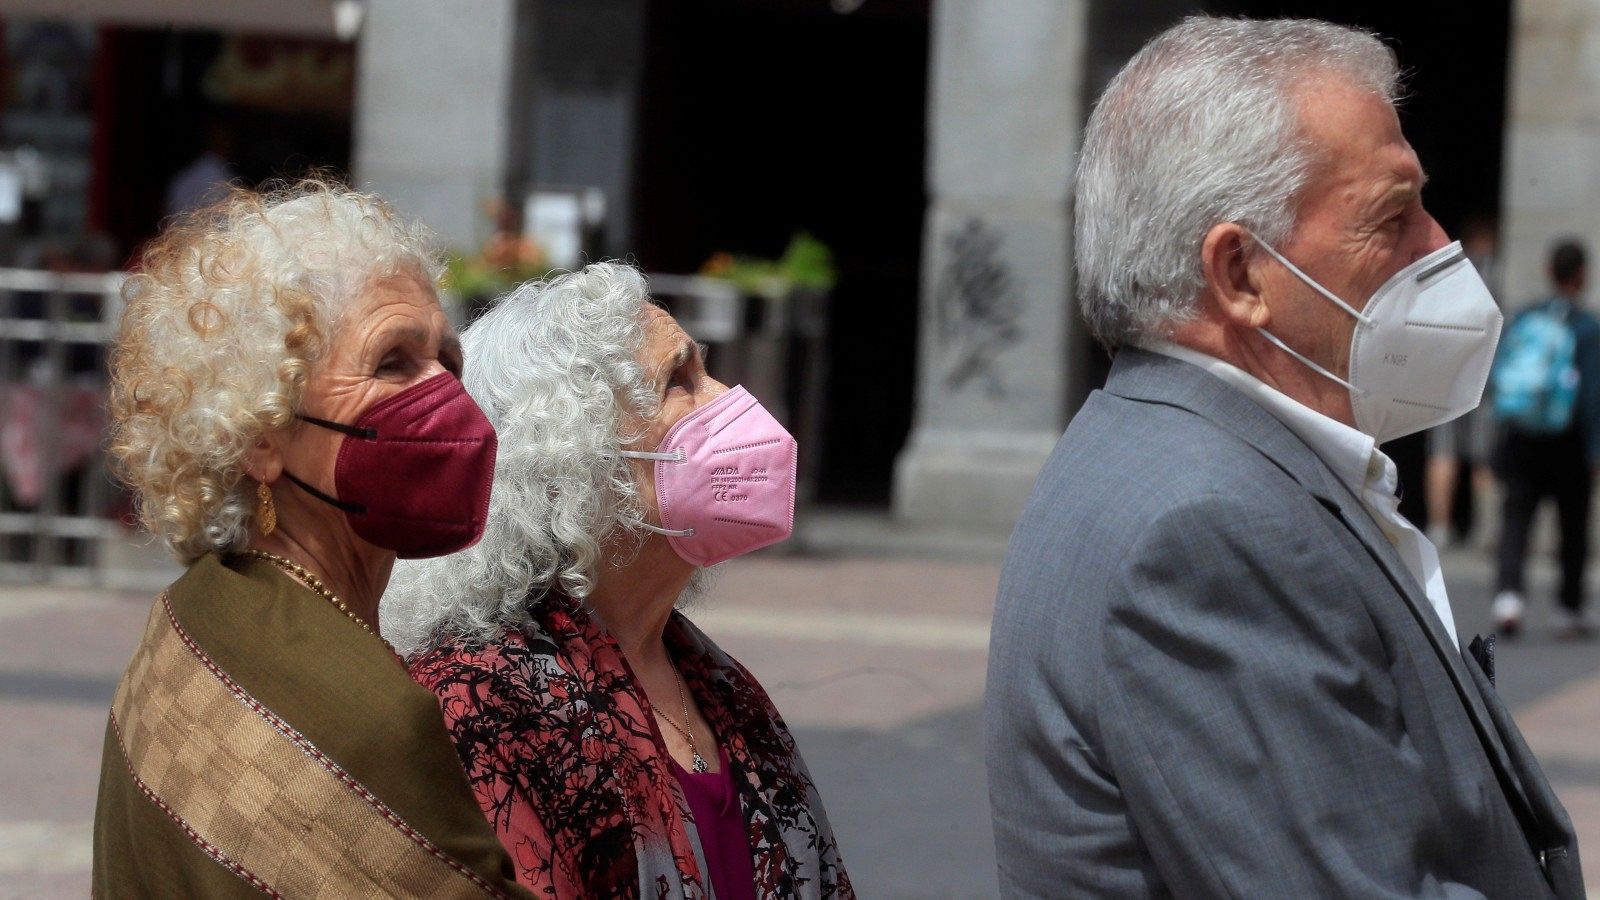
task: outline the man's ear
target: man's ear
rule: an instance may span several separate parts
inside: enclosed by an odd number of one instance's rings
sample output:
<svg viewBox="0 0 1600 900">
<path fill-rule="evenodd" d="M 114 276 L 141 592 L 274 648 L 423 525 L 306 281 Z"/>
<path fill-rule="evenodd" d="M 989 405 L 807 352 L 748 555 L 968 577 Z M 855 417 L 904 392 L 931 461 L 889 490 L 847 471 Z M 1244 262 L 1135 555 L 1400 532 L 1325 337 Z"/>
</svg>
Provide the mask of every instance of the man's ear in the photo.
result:
<svg viewBox="0 0 1600 900">
<path fill-rule="evenodd" d="M 1265 328 L 1270 324 L 1271 314 L 1263 298 L 1259 267 L 1252 264 L 1254 255 L 1251 251 L 1254 240 L 1249 231 L 1237 223 L 1222 223 L 1212 227 L 1204 237 L 1201 250 L 1202 273 L 1208 293 L 1225 319 L 1237 327 L 1247 329 Z"/>
<path fill-rule="evenodd" d="M 245 453 L 243 463 L 244 472 L 251 478 L 258 482 L 270 485 L 278 479 L 283 470 L 283 461 L 275 445 L 266 435 L 261 435 Z"/>
</svg>

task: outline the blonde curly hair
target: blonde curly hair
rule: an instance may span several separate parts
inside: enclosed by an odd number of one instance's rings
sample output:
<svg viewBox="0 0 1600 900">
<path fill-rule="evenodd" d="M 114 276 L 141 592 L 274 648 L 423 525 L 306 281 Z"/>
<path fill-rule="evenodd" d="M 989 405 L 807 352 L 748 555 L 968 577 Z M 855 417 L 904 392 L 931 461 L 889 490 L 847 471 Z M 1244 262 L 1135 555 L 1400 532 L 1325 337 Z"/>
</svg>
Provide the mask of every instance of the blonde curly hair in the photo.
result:
<svg viewBox="0 0 1600 900">
<path fill-rule="evenodd" d="M 173 222 L 143 253 L 140 270 L 123 284 L 125 310 L 110 361 L 110 453 L 116 474 L 135 491 L 140 521 L 185 564 L 209 552 L 242 549 L 255 503 L 254 484 L 243 474 L 243 457 L 261 435 L 292 423 L 311 371 L 327 350 L 344 309 L 371 282 L 409 269 L 434 282 L 442 271 L 430 236 L 421 226 L 401 220 L 383 200 L 320 177 L 261 192 L 234 188 L 225 200 Z"/>
</svg>

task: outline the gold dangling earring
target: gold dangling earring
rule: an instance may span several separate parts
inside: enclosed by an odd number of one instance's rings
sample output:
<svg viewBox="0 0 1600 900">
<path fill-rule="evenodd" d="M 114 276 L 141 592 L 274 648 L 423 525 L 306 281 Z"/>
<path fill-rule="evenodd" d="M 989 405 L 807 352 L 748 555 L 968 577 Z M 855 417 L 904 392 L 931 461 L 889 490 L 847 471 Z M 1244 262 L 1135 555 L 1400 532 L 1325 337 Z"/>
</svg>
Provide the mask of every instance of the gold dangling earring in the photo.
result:
<svg viewBox="0 0 1600 900">
<path fill-rule="evenodd" d="M 271 490 L 265 482 L 258 482 L 257 494 L 258 502 L 256 513 L 256 520 L 259 531 L 263 536 L 271 534 L 276 528 L 277 518 Z"/>
</svg>

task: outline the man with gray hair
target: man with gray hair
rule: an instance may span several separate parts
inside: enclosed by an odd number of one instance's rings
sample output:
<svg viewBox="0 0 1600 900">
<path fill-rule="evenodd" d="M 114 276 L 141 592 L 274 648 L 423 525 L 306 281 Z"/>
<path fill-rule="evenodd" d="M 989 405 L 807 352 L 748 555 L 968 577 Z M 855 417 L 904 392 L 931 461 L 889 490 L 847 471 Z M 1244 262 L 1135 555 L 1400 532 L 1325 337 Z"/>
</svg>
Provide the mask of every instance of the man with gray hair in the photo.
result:
<svg viewBox="0 0 1600 900">
<path fill-rule="evenodd" d="M 1399 75 L 1394 54 L 1371 34 L 1317 21 L 1187 18 L 1146 45 L 1108 86 L 1089 121 L 1078 172 L 1076 242 L 1084 316 L 1115 357 L 1106 387 L 1089 398 L 1046 465 L 1010 543 L 995 614 L 987 702 L 987 752 L 1002 889 L 1005 896 L 1374 897 L 1582 897 L 1584 890 L 1571 823 L 1493 688 L 1492 644 L 1461 648 L 1434 545 L 1399 514 L 1395 468 L 1378 444 L 1460 416 L 1478 404 L 1502 322 L 1477 272 L 1422 206 L 1423 170 L 1395 115 Z"/>
</svg>

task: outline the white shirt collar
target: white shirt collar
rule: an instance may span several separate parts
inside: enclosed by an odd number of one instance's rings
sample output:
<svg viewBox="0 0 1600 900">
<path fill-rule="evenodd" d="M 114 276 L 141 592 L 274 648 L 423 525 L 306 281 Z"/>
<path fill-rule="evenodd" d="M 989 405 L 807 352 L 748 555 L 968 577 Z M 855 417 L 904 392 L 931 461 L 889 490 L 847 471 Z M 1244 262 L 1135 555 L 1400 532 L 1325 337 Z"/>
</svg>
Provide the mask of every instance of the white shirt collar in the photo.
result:
<svg viewBox="0 0 1600 900">
<path fill-rule="evenodd" d="M 1302 439 L 1361 502 L 1425 593 L 1454 645 L 1458 637 L 1437 551 L 1431 542 L 1399 513 L 1397 468 L 1370 436 L 1307 407 L 1233 365 L 1194 350 L 1166 342 L 1147 344 L 1141 348 L 1195 365 L 1249 396 Z"/>
<path fill-rule="evenodd" d="M 1168 342 L 1153 342 L 1142 345 L 1142 349 L 1198 366 L 1251 398 L 1302 439 L 1358 498 L 1370 487 L 1383 487 L 1386 493 L 1393 493 L 1397 486 L 1397 475 L 1391 461 L 1378 450 L 1372 437 L 1304 405 L 1239 368 L 1202 352 Z"/>
</svg>

